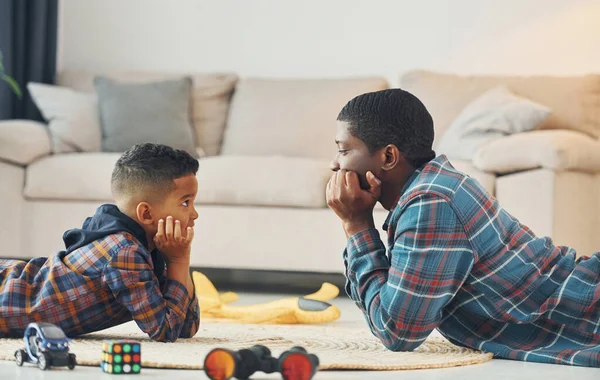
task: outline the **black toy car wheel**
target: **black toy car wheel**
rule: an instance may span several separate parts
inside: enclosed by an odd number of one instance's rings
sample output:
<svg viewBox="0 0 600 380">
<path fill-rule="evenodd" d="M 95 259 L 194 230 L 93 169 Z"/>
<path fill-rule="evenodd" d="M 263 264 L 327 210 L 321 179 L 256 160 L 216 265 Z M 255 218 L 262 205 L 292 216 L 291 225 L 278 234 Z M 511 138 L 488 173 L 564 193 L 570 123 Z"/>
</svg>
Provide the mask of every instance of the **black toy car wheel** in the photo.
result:
<svg viewBox="0 0 600 380">
<path fill-rule="evenodd" d="M 39 354 L 38 359 L 38 367 L 42 370 L 46 370 L 49 366 L 50 362 L 49 364 L 50 359 L 48 355 L 45 353 L 43 352 Z"/>
<path fill-rule="evenodd" d="M 27 358 L 27 353 L 22 349 L 18 349 L 20 350 L 15 351 L 15 359 L 16 363 L 18 366 L 22 366 L 25 360 L 26 362 Z"/>
<path fill-rule="evenodd" d="M 69 353 L 68 360 L 68 366 L 69 370 L 73 370 L 75 368 L 76 364 L 76 355 L 71 353 Z"/>
</svg>

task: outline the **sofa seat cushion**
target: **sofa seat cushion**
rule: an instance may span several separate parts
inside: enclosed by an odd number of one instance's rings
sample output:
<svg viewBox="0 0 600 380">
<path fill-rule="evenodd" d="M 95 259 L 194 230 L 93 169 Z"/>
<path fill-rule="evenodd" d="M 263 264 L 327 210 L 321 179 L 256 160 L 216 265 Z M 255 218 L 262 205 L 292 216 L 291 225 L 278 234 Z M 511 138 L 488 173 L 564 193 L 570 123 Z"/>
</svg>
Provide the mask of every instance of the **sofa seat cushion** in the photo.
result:
<svg viewBox="0 0 600 380">
<path fill-rule="evenodd" d="M 325 188 L 331 174 L 326 161 L 300 158 L 236 156 L 217 156 L 200 159 L 197 177 L 199 185 L 196 203 L 249 206 L 312 207 L 326 207 Z M 25 196 L 31 199 L 41 199 L 95 201 L 111 201 L 110 177 L 114 166 L 121 153 L 74 153 L 48 156 L 33 163 L 27 169 L 26 175 Z"/>
<path fill-rule="evenodd" d="M 480 170 L 475 167 L 471 161 L 457 160 L 450 160 L 451 164 L 459 171 L 477 180 L 483 187 L 487 191 L 492 195 L 496 194 L 495 193 L 495 189 L 496 177 L 494 174 L 485 172 Z"/>
<path fill-rule="evenodd" d="M 110 185 L 110 180 L 113 168 L 121 153 L 70 153 L 47 156 L 28 166 L 26 173 L 25 196 L 31 199 L 44 199 L 94 201 L 112 201 Z"/>
<path fill-rule="evenodd" d="M 327 161 L 313 159 L 276 156 L 219 156 L 201 159 L 198 174 L 199 187 L 196 203 L 205 204 L 215 204 L 249 206 L 312 207 L 326 207 L 325 192 L 326 185 L 331 175 Z"/>
</svg>

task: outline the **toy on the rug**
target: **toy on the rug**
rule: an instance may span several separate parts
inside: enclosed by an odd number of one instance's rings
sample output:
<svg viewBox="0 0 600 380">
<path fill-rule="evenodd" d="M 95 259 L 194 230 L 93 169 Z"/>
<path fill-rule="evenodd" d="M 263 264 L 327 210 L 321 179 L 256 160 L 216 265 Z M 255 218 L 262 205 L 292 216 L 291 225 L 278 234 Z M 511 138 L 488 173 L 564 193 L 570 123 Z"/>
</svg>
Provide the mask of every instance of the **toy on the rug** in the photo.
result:
<svg viewBox="0 0 600 380">
<path fill-rule="evenodd" d="M 311 380 L 318 369 L 319 361 L 317 356 L 313 354 L 308 354 L 306 350 L 302 347 L 292 347 L 289 351 L 283 352 L 279 358 L 274 358 L 268 348 L 262 345 L 255 345 L 248 349 L 243 349 L 236 351 L 223 348 L 218 348 L 213 350 L 208 353 L 205 359 L 203 368 L 208 377 L 213 380 L 247 379 L 256 372 L 260 371 L 266 373 L 280 372 L 284 380 Z"/>
<path fill-rule="evenodd" d="M 201 316 L 204 321 L 264 324 L 313 324 L 330 322 L 339 319 L 341 312 L 337 307 L 326 302 L 331 300 L 338 296 L 339 290 L 335 285 L 328 283 L 323 283 L 320 289 L 315 293 L 302 297 L 281 299 L 267 303 L 242 306 L 228 305 L 239 298 L 236 293 L 229 292 L 220 294 L 210 280 L 202 272 L 193 271 L 193 279 L 196 295 L 200 305 Z"/>
<path fill-rule="evenodd" d="M 141 371 L 141 344 L 139 341 L 131 340 L 108 340 L 103 343 L 101 367 L 103 372 L 114 374 L 139 374 Z"/>
<path fill-rule="evenodd" d="M 66 366 L 71 370 L 75 368 L 76 364 L 76 355 L 69 352 L 69 339 L 59 327 L 50 323 L 30 323 L 24 333 L 25 348 L 17 350 L 14 355 L 17 366 L 22 366 L 24 362 L 36 364 L 42 370 L 52 367 Z"/>
</svg>

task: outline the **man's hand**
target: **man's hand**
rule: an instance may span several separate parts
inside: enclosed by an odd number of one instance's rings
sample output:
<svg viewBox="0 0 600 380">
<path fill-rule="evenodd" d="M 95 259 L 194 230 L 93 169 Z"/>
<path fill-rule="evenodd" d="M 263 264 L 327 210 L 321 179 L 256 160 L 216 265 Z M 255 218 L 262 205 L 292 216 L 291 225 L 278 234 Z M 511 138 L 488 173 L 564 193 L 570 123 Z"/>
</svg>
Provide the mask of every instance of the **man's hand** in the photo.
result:
<svg viewBox="0 0 600 380">
<path fill-rule="evenodd" d="M 372 172 L 366 173 L 366 179 L 370 186 L 368 190 L 361 189 L 358 178 L 356 173 L 343 170 L 339 170 L 333 174 L 327 186 L 326 195 L 328 205 L 338 216 L 342 220 L 347 237 L 370 228 L 374 228 L 373 213 L 373 209 L 381 194 L 381 181 L 374 176 Z"/>
<path fill-rule="evenodd" d="M 179 220 L 174 221 L 172 217 L 168 216 L 165 222 L 162 218 L 158 222 L 158 230 L 154 238 L 154 241 L 158 249 L 164 256 L 168 264 L 189 263 L 191 248 L 191 243 L 194 236 L 194 232 L 192 228 L 188 226 L 185 237 L 182 235 L 181 224 Z"/>
</svg>

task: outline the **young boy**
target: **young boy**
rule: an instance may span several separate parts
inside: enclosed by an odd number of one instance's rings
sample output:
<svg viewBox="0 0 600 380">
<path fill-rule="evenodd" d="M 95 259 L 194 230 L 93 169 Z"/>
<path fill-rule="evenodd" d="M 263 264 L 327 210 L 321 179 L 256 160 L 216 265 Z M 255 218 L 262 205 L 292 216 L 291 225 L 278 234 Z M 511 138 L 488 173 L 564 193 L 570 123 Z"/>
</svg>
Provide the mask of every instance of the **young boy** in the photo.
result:
<svg viewBox="0 0 600 380">
<path fill-rule="evenodd" d="M 554 246 L 549 238 L 540 238 L 510 215 L 476 181 L 454 169 L 445 156 L 436 157 L 432 149 L 434 131 L 432 118 L 422 103 L 414 96 L 398 88 L 360 95 L 352 100 L 339 113 L 336 140 L 339 152 L 332 162 L 333 175 L 327 187 L 328 204 L 341 219 L 349 242 L 343 255 L 347 280 L 346 291 L 363 312 L 372 332 L 392 351 L 410 351 L 419 346 L 436 327 L 452 343 L 494 353 L 497 357 L 528 361 L 600 367 L 600 254 L 577 260 L 572 248 Z M 374 225 L 372 213 L 377 201 L 390 212 L 383 228 L 388 231 L 387 250 Z"/>
<path fill-rule="evenodd" d="M 199 326 L 199 309 L 189 272 L 190 254 L 194 222 L 198 215 L 194 207 L 198 184 L 195 175 L 198 169 L 198 161 L 185 152 L 161 145 L 147 143 L 134 146 L 118 160 L 112 174 L 111 187 L 116 206 L 108 204 L 99 207 L 94 216 L 86 219 L 82 228 L 69 230 L 62 236 L 67 249 L 47 258 L 37 258 L 27 262 L 12 260 L 0 260 L 0 337 L 22 337 L 29 322 L 48 322 L 56 324 L 70 337 L 103 329 L 132 320 L 153 339 L 159 341 L 173 341 L 194 336 Z"/>
</svg>

